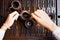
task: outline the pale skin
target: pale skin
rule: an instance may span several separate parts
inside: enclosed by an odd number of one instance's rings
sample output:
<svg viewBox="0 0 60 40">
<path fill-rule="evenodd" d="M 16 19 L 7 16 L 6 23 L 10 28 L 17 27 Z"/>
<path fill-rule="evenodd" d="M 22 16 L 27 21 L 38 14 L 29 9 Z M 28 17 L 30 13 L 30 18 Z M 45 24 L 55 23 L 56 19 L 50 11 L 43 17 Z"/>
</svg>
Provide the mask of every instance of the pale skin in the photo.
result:
<svg viewBox="0 0 60 40">
<path fill-rule="evenodd" d="M 52 32 L 57 28 L 57 25 L 53 22 L 45 11 L 41 10 L 38 10 L 31 14 L 32 16 L 37 22 L 38 23 Z"/>
<path fill-rule="evenodd" d="M 9 28 L 13 25 L 14 21 L 18 19 L 19 15 L 20 14 L 16 11 L 14 12 L 10 14 L 9 14 L 7 19 L 3 25 L 1 28 L 2 30 L 6 31 L 8 29 L 4 24 L 8 24 L 7 25 Z"/>
<path fill-rule="evenodd" d="M 37 22 L 38 23 L 52 32 L 57 28 L 57 25 L 54 23 L 53 22 L 45 11 L 42 10 L 38 10 L 31 14 L 32 16 Z M 7 19 L 4 24 L 7 24 L 8 27 L 11 27 L 13 25 L 14 21 L 18 19 L 19 15 L 19 13 L 15 11 L 16 12 L 14 12 L 10 14 L 9 15 Z M 2 30 L 6 31 L 8 28 L 3 25 L 1 28 Z"/>
</svg>

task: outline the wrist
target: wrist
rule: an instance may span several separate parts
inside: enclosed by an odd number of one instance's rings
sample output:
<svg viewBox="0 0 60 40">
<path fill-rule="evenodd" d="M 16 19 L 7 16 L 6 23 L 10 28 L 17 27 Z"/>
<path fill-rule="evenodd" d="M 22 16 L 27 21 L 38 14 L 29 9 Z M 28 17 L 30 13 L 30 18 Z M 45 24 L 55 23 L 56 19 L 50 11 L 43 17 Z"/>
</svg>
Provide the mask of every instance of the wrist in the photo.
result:
<svg viewBox="0 0 60 40">
<path fill-rule="evenodd" d="M 57 26 L 54 22 L 51 27 L 50 25 L 48 29 L 52 32 L 57 28 Z"/>
<path fill-rule="evenodd" d="M 7 29 L 8 28 L 3 25 L 1 28 L 2 30 L 6 31 Z"/>
<path fill-rule="evenodd" d="M 10 27 L 5 23 L 4 23 L 1 28 L 1 29 L 7 31 L 5 30 L 10 29 Z"/>
</svg>

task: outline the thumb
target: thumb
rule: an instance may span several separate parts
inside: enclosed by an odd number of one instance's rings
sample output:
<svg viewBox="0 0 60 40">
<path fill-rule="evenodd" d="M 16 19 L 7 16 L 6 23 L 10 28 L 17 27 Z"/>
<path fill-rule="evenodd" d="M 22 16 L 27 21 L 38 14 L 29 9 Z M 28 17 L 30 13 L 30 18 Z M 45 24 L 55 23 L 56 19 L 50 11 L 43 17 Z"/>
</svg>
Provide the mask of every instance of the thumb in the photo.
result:
<svg viewBox="0 0 60 40">
<path fill-rule="evenodd" d="M 32 16 L 35 20 L 40 19 L 39 17 L 32 13 L 31 14 Z"/>
</svg>

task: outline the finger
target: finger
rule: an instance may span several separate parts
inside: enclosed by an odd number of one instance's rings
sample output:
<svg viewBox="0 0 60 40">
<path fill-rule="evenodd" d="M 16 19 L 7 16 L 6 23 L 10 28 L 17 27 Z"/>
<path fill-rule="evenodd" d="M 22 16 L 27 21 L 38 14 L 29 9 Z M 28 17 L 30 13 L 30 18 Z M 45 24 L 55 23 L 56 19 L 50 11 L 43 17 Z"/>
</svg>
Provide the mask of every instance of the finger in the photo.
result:
<svg viewBox="0 0 60 40">
<path fill-rule="evenodd" d="M 19 14 L 16 14 L 13 18 L 13 20 L 17 20 L 19 16 Z"/>
<path fill-rule="evenodd" d="M 32 13 L 33 14 L 31 14 L 34 19 L 40 24 L 42 25 L 43 24 L 43 20 L 40 20 L 42 19 L 36 16 L 36 15 Z"/>
<path fill-rule="evenodd" d="M 44 16 L 48 16 L 48 15 L 45 11 L 41 10 L 37 10 L 39 13 L 40 11 L 40 15 L 41 14 Z"/>
<path fill-rule="evenodd" d="M 12 12 L 11 14 L 8 14 L 12 17 L 16 15 L 16 14 L 20 14 L 16 11 Z"/>
<path fill-rule="evenodd" d="M 35 20 L 40 19 L 39 17 L 32 13 L 31 16 L 32 14 L 32 16 Z"/>
<path fill-rule="evenodd" d="M 37 10 L 39 13 L 40 14 L 41 18 L 44 18 L 42 19 L 48 18 L 48 15 L 45 11 L 41 10 Z"/>
<path fill-rule="evenodd" d="M 44 15 L 42 11 L 43 10 L 38 10 L 33 13 L 39 17 L 43 17 Z"/>
<path fill-rule="evenodd" d="M 35 11 L 34 14 L 39 17 L 40 17 L 40 16 L 39 12 Z"/>
<path fill-rule="evenodd" d="M 43 16 L 44 16 L 44 11 L 42 10 L 37 10 L 37 13 L 38 11 L 40 15 Z"/>
</svg>

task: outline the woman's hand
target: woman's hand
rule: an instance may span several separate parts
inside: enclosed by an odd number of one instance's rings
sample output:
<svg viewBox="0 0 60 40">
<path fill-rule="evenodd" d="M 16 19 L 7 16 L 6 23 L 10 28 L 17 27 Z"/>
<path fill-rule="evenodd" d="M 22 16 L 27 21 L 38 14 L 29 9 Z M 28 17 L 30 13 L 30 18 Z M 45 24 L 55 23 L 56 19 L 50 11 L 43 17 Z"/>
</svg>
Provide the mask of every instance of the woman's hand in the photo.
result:
<svg viewBox="0 0 60 40">
<path fill-rule="evenodd" d="M 11 27 L 13 24 L 16 19 L 17 21 L 18 16 L 19 18 L 19 13 L 16 11 L 10 14 L 9 15 L 7 19 L 3 25 L 1 29 L 6 30 L 6 29 Z"/>
<path fill-rule="evenodd" d="M 41 10 L 39 10 L 35 11 L 35 12 L 31 14 L 34 19 L 40 24 L 51 31 L 54 31 L 56 28 L 57 27 L 55 23 L 53 23 L 53 22 L 45 11 Z"/>
</svg>

